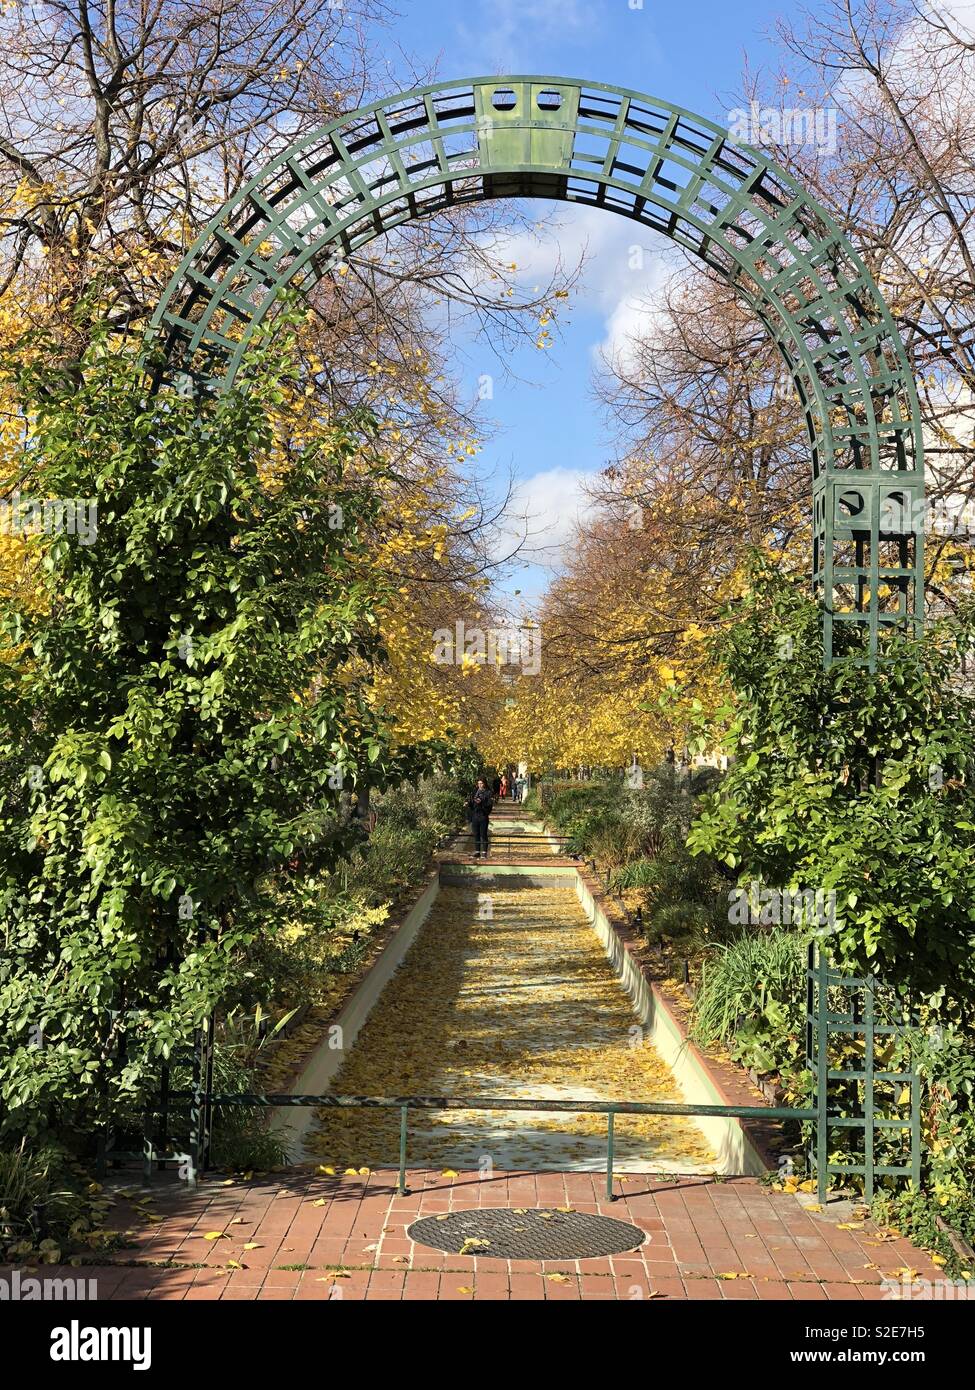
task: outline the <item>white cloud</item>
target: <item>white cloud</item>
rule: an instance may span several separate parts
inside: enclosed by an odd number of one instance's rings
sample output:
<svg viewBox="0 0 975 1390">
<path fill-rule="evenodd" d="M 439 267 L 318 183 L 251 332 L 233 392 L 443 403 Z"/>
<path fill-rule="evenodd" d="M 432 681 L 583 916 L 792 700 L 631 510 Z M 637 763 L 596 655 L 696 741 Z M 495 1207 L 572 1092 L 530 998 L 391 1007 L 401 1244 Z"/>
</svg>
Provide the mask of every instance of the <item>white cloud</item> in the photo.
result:
<svg viewBox="0 0 975 1390">
<path fill-rule="evenodd" d="M 583 260 L 586 266 L 572 293 L 572 304 L 598 314 L 603 324 L 602 338 L 590 344 L 594 359 L 627 360 L 632 338 L 652 326 L 661 290 L 674 269 L 674 253 L 671 245 L 652 231 L 627 218 L 599 209 L 576 205 L 561 205 L 556 216 L 538 225 L 537 233 L 526 231 L 490 239 L 491 250 L 507 264 L 516 264 L 519 283 L 530 288 L 542 285 L 560 270 L 570 270 Z"/>
<path fill-rule="evenodd" d="M 495 598 L 510 617 L 536 612 L 553 577 L 564 565 L 574 544 L 577 529 L 585 526 L 595 508 L 588 491 L 596 475 L 579 469 L 555 467 L 516 482 L 509 505 L 497 528 L 493 549 L 494 559 L 501 561 L 518 549 L 517 560 L 506 577 L 495 583 Z"/>
<path fill-rule="evenodd" d="M 475 20 L 457 24 L 459 39 L 478 53 L 481 71 L 497 71 L 518 72 L 526 66 L 521 56 L 554 39 L 565 41 L 584 37 L 589 31 L 592 17 L 582 0 L 486 0 L 477 7 Z"/>
<path fill-rule="evenodd" d="M 587 491 L 595 475 L 583 470 L 561 467 L 554 467 L 516 481 L 494 551 L 499 559 L 520 545 L 519 560 L 552 567 L 559 563 L 567 546 L 572 542 L 577 526 L 584 524 L 594 507 Z"/>
</svg>

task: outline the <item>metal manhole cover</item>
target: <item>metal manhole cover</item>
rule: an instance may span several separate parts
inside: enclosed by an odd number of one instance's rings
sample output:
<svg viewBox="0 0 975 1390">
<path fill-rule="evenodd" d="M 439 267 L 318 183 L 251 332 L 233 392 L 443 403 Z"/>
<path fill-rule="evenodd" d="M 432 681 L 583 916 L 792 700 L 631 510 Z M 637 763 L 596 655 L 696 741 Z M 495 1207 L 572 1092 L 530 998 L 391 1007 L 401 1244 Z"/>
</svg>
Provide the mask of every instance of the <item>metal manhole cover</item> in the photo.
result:
<svg viewBox="0 0 975 1390">
<path fill-rule="evenodd" d="M 629 1223 L 590 1213 L 552 1209 L 472 1209 L 416 1220 L 408 1229 L 408 1235 L 416 1242 L 452 1254 L 482 1255 L 497 1258 L 541 1260 L 558 1259 L 582 1259 L 622 1253 L 637 1248 L 645 1241 L 645 1232 Z"/>
</svg>

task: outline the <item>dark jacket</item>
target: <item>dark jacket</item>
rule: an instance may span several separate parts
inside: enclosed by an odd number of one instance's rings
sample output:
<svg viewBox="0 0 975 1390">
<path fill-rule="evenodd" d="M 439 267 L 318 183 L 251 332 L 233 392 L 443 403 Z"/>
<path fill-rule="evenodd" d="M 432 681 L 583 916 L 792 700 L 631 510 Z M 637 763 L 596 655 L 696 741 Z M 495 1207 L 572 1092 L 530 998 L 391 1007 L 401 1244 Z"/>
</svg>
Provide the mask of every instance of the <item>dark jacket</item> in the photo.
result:
<svg viewBox="0 0 975 1390">
<path fill-rule="evenodd" d="M 476 790 L 473 794 L 471 802 L 472 816 L 488 818 L 493 807 L 493 799 L 490 791 L 485 788 Z"/>
</svg>

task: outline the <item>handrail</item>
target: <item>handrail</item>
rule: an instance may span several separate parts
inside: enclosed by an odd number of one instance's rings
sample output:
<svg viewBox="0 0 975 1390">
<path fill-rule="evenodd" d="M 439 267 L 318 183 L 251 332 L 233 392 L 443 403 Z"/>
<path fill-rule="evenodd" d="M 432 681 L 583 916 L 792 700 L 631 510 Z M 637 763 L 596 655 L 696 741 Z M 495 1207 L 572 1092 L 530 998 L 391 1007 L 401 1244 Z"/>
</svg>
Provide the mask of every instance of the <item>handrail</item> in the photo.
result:
<svg viewBox="0 0 975 1390">
<path fill-rule="evenodd" d="M 381 1097 L 329 1094 L 310 1095 L 302 1094 L 217 1093 L 205 1097 L 210 1106 L 252 1106 L 262 1108 L 306 1106 L 318 1108 L 399 1108 L 400 1114 L 399 1194 L 406 1195 L 406 1155 L 408 1116 L 411 1109 L 430 1111 L 458 1110 L 567 1112 L 607 1114 L 606 1196 L 611 1202 L 616 1200 L 613 1188 L 614 1122 L 616 1114 L 638 1114 L 811 1121 L 816 1120 L 817 1110 L 792 1107 L 698 1104 L 661 1101 L 639 1102 L 516 1098 L 433 1096 L 407 1096 Z M 204 1100 L 203 1092 L 182 1091 L 171 1093 L 170 1100 L 190 1100 L 197 1110 Z"/>
</svg>

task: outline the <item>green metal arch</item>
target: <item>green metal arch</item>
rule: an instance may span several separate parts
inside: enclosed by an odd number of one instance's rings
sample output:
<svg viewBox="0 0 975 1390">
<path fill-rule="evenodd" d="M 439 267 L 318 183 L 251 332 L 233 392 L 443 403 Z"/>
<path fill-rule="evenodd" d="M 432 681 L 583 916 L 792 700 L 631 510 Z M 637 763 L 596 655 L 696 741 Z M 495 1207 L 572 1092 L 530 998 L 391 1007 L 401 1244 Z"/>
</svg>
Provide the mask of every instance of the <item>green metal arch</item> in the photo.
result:
<svg viewBox="0 0 975 1390">
<path fill-rule="evenodd" d="M 792 376 L 810 440 L 813 487 L 813 586 L 823 605 L 827 659 L 832 659 L 836 623 L 863 627 L 872 664 L 884 626 L 921 622 L 923 614 L 923 447 L 916 389 L 907 355 L 880 291 L 856 252 L 826 212 L 777 165 L 715 123 L 647 95 L 609 85 L 556 77 L 509 76 L 442 83 L 385 98 L 304 137 L 272 161 L 222 208 L 184 258 L 154 314 L 151 333 L 166 362 L 158 381 L 185 390 L 224 389 L 232 382 L 251 337 L 285 286 L 306 289 L 357 249 L 398 225 L 467 202 L 506 197 L 538 197 L 601 207 L 649 226 L 696 254 L 735 287 L 767 326 Z"/>
</svg>

